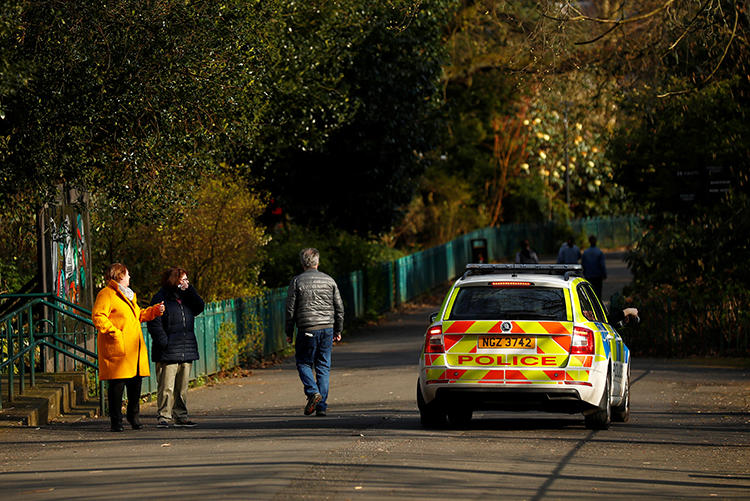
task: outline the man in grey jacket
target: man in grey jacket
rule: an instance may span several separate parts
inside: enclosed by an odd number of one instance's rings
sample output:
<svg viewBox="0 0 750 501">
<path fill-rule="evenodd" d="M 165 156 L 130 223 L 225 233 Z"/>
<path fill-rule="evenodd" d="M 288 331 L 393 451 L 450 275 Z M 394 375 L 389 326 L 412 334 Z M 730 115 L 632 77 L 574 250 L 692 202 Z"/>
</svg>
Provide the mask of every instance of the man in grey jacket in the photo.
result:
<svg viewBox="0 0 750 501">
<path fill-rule="evenodd" d="M 317 249 L 305 248 L 299 253 L 304 272 L 294 277 L 289 286 L 286 304 L 286 331 L 288 343 L 292 342 L 295 324 L 297 328 L 297 335 L 295 347 L 297 367 L 307 400 L 304 410 L 304 415 L 311 415 L 314 411 L 317 416 L 325 416 L 327 409 L 327 399 L 329 388 L 329 376 L 333 343 L 340 341 L 343 327 L 344 311 L 343 303 L 336 283 L 329 275 L 318 271 L 319 253 Z"/>
</svg>

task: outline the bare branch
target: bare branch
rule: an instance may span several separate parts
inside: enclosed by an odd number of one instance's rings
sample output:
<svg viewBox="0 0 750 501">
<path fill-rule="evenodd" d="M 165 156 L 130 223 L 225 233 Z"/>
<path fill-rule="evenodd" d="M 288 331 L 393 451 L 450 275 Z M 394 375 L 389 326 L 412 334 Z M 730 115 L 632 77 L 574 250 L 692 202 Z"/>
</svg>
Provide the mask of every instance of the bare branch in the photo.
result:
<svg viewBox="0 0 750 501">
<path fill-rule="evenodd" d="M 699 87 L 706 85 L 707 83 L 719 69 L 725 59 L 730 47 L 736 36 L 739 17 L 739 9 L 735 9 L 735 19 L 731 35 L 718 62 L 710 74 L 701 81 Z M 679 91 L 672 91 L 657 95 L 658 98 L 662 98 L 685 94 L 697 89 L 686 89 Z"/>
<path fill-rule="evenodd" d="M 704 83 L 711 79 L 723 62 L 728 52 L 730 46 L 735 38 L 737 30 L 739 15 L 739 9 L 735 9 L 735 17 L 734 24 L 730 38 L 727 44 L 721 57 L 716 66 L 710 74 L 704 79 Z"/>
<path fill-rule="evenodd" d="M 585 45 L 594 43 L 604 38 L 618 27 L 621 25 L 619 24 L 615 24 L 609 28 L 604 32 L 598 36 L 593 39 L 585 41 L 574 42 L 574 45 Z"/>
<path fill-rule="evenodd" d="M 706 8 L 712 0 L 706 0 L 702 6 L 698 11 L 691 21 L 687 25 L 682 33 L 675 41 L 667 50 L 666 52 L 673 50 L 685 36 L 686 36 L 690 29 L 695 23 L 698 18 Z"/>
<path fill-rule="evenodd" d="M 566 5 L 572 10 L 578 14 L 576 16 L 568 17 L 557 17 L 542 13 L 541 16 L 560 22 L 569 22 L 588 21 L 603 24 L 613 24 L 617 25 L 622 24 L 626 24 L 639 22 L 654 16 L 667 9 L 676 1 L 674 0 L 667 0 L 663 5 L 649 12 L 632 17 L 621 19 L 606 19 L 588 16 L 583 14 L 569 3 Z"/>
</svg>

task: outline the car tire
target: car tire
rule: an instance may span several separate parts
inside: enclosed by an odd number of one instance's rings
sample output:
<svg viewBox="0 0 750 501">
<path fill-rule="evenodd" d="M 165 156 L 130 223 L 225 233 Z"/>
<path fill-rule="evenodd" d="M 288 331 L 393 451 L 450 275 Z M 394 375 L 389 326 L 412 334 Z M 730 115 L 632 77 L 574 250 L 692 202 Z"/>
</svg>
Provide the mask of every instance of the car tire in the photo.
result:
<svg viewBox="0 0 750 501">
<path fill-rule="evenodd" d="M 608 372 L 604 391 L 598 407 L 594 412 L 584 415 L 585 425 L 587 429 L 602 430 L 608 429 L 611 422 L 612 415 L 611 396 L 611 377 L 609 372 Z"/>
<path fill-rule="evenodd" d="M 448 411 L 447 414 L 448 421 L 451 426 L 459 428 L 467 427 L 471 421 L 473 414 L 473 410 L 470 408 L 464 408 L 460 409 L 453 409 Z"/>
<path fill-rule="evenodd" d="M 622 400 L 620 404 L 612 409 L 612 420 L 618 422 L 625 422 L 629 421 L 630 413 L 630 371 L 628 370 L 627 380 Z"/>
<path fill-rule="evenodd" d="M 437 400 L 427 404 L 423 398 L 420 386 L 418 380 L 417 385 L 417 402 L 420 414 L 420 419 L 421 425 L 425 428 L 438 428 L 445 425 L 446 413 Z"/>
</svg>

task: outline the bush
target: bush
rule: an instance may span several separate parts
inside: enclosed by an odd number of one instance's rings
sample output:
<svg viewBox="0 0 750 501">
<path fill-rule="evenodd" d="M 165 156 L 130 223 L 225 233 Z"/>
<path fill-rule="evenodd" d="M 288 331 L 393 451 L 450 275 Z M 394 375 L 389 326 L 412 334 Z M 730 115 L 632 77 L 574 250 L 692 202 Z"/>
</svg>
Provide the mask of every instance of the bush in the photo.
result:
<svg viewBox="0 0 750 501">
<path fill-rule="evenodd" d="M 363 270 L 370 266 L 393 260 L 403 256 L 401 252 L 393 249 L 384 244 L 342 231 L 334 228 L 322 229 L 305 228 L 294 224 L 289 224 L 276 230 L 265 250 L 266 257 L 264 267 L 261 273 L 262 284 L 270 288 L 284 287 L 288 285 L 292 277 L 302 272 L 298 254 L 304 247 L 316 247 L 320 252 L 320 270 L 330 275 L 337 280 L 354 271 Z"/>
<path fill-rule="evenodd" d="M 750 355 L 749 337 L 750 327 L 750 273 L 747 264 L 750 260 L 750 247 L 747 236 L 750 232 L 750 204 L 746 195 L 736 195 L 721 205 L 689 219 L 679 215 L 664 215 L 652 220 L 650 229 L 627 259 L 634 274 L 632 297 L 641 314 L 642 324 L 634 340 L 639 351 L 646 354 L 675 356 L 698 355 Z"/>
</svg>

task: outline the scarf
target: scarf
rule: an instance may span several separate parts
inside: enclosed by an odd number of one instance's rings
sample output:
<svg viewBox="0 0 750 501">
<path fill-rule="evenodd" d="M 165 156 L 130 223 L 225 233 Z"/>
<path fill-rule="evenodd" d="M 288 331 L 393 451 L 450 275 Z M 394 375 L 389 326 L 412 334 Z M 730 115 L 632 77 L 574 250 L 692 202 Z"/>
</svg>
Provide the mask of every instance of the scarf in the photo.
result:
<svg viewBox="0 0 750 501">
<path fill-rule="evenodd" d="M 134 297 L 134 291 L 128 287 L 123 287 L 122 285 L 118 284 L 117 284 L 120 291 L 128 300 L 132 302 Z"/>
</svg>

